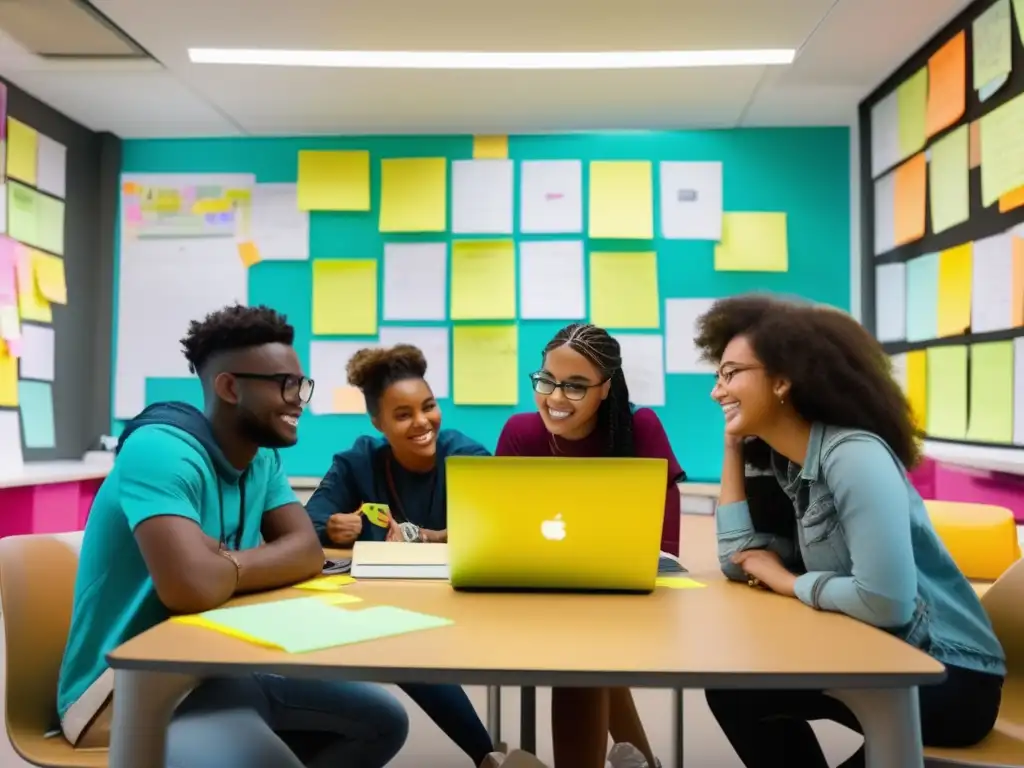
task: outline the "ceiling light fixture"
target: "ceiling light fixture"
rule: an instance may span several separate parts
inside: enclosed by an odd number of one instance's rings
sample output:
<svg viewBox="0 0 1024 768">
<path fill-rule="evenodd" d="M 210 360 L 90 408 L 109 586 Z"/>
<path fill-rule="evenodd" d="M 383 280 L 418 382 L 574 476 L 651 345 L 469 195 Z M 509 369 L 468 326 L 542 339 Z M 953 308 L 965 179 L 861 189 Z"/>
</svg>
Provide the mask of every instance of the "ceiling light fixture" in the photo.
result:
<svg viewBox="0 0 1024 768">
<path fill-rule="evenodd" d="M 189 48 L 189 56 L 192 63 L 276 66 L 389 69 L 547 70 L 656 69 L 702 67 L 783 65 L 793 63 L 796 51 L 791 49 L 680 51 L 569 52 L 526 52 L 320 51 L 249 49 Z"/>
</svg>

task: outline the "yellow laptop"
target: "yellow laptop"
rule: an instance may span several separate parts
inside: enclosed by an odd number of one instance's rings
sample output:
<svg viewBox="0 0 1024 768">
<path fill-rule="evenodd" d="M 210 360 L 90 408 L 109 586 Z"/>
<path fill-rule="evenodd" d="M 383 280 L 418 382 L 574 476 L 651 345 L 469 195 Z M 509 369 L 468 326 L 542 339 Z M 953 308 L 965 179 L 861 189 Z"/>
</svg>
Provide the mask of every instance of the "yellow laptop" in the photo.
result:
<svg viewBox="0 0 1024 768">
<path fill-rule="evenodd" d="M 666 459 L 482 457 L 451 457 L 446 460 L 448 547 L 451 585 L 456 589 L 531 589 L 651 592 L 654 588 L 658 567 L 668 469 Z"/>
</svg>

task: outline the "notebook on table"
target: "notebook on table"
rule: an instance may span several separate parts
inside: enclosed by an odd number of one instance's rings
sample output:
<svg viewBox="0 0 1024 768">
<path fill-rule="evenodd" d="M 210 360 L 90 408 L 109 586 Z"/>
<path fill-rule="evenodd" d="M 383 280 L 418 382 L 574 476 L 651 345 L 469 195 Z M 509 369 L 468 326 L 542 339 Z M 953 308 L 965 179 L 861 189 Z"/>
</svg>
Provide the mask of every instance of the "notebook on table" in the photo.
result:
<svg viewBox="0 0 1024 768">
<path fill-rule="evenodd" d="M 353 549 L 351 575 L 357 579 L 424 579 L 447 580 L 449 576 L 448 555 L 448 548 L 447 544 L 424 543 L 356 541 Z"/>
</svg>

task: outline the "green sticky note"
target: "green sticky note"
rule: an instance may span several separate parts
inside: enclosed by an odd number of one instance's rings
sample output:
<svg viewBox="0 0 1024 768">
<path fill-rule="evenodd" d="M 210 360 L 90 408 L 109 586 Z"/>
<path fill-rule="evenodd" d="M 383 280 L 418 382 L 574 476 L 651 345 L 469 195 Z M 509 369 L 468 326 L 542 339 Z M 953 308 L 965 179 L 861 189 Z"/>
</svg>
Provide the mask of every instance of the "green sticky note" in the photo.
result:
<svg viewBox="0 0 1024 768">
<path fill-rule="evenodd" d="M 26 448 L 53 448 L 55 444 L 55 425 L 51 384 L 47 382 L 26 380 L 19 380 L 18 385 L 18 396 L 21 412 L 21 420 Z"/>
<path fill-rule="evenodd" d="M 1013 439 L 1014 354 L 1012 340 L 972 345 L 970 352 L 970 403 L 967 436 L 969 440 L 982 442 L 1011 443 Z"/>
<path fill-rule="evenodd" d="M 929 436 L 964 440 L 967 432 L 967 391 L 968 351 L 965 345 L 934 347 L 927 349 L 927 382 L 926 431 Z"/>
<path fill-rule="evenodd" d="M 898 138 L 901 159 L 909 157 L 920 150 L 925 146 L 926 138 L 928 82 L 928 67 L 923 67 L 901 84 L 897 89 L 898 125 Z"/>
<path fill-rule="evenodd" d="M 204 620 L 280 648 L 291 653 L 301 653 L 450 625 L 452 620 L 389 606 L 380 606 L 358 610 L 348 610 L 328 603 L 318 598 L 301 598 L 209 611 L 200 615 Z"/>
<path fill-rule="evenodd" d="M 930 178 L 928 183 L 933 234 L 937 234 L 969 219 L 969 126 L 965 124 L 954 130 L 932 145 L 929 169 Z"/>
</svg>

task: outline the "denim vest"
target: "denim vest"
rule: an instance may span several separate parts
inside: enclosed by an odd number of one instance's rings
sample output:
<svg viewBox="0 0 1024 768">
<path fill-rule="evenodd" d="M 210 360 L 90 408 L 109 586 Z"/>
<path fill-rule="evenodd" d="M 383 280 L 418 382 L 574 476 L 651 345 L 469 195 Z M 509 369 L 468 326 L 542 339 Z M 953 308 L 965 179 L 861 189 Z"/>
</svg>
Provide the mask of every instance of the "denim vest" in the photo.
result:
<svg viewBox="0 0 1024 768">
<path fill-rule="evenodd" d="M 759 546 L 775 549 L 784 560 L 795 561 L 798 553 L 806 572 L 818 574 L 808 592 L 800 598 L 816 607 L 822 588 L 832 578 L 853 575 L 853 563 L 846 530 L 826 476 L 843 472 L 843 457 L 834 450 L 846 440 L 867 438 L 883 446 L 891 459 L 900 468 L 910 512 L 910 538 L 916 573 L 917 590 L 912 616 L 905 625 L 885 629 L 943 663 L 1005 676 L 1005 654 L 974 589 L 960 571 L 934 529 L 920 496 L 911 484 L 899 459 L 877 435 L 863 431 L 813 424 L 803 467 L 774 452 L 771 459 L 776 480 L 793 504 L 796 515 L 796 549 L 774 536 L 771 542 L 754 540 L 766 538 L 751 531 L 746 543 L 731 549 L 747 549 Z M 903 526 L 906 519 L 900 514 L 884 518 L 884 525 Z M 739 576 L 730 572 L 726 553 L 720 545 L 723 567 L 729 577 Z M 891 472 L 891 467 L 879 463 L 880 472 Z M 879 537 L 888 535 L 885 529 L 872 532 Z M 881 451 L 872 451 L 873 456 L 885 457 Z M 857 590 L 856 584 L 848 583 L 851 590 Z"/>
</svg>

